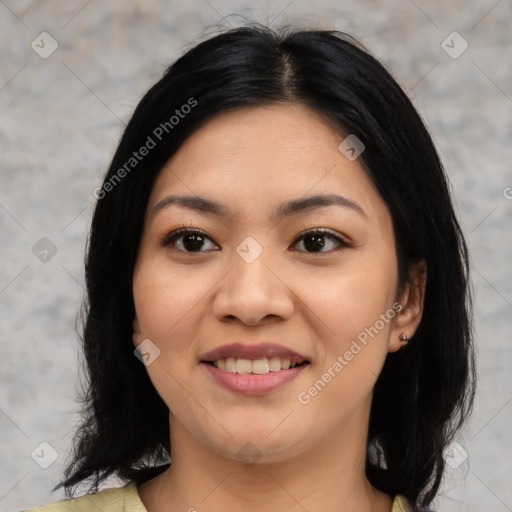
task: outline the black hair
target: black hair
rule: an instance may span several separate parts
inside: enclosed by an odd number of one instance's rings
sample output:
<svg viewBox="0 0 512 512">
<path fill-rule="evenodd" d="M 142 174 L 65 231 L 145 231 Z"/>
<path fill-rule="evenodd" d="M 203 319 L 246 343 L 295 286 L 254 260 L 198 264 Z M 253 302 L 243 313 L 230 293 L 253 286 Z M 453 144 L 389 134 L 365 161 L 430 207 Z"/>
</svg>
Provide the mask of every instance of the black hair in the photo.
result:
<svg viewBox="0 0 512 512">
<path fill-rule="evenodd" d="M 164 470 L 171 455 L 168 408 L 152 385 L 145 368 L 133 354 L 132 323 L 135 314 L 132 279 L 149 196 L 156 176 L 185 140 L 205 122 L 220 113 L 245 107 L 297 103 L 331 119 L 345 134 L 354 134 L 366 147 L 359 159 L 391 212 L 395 234 L 400 285 L 405 284 L 410 266 L 423 260 L 428 268 L 422 321 L 406 349 L 388 355 L 375 387 L 370 417 L 366 474 L 372 485 L 392 496 L 400 493 L 418 506 L 429 506 L 439 490 L 444 471 L 443 452 L 466 421 L 472 407 L 475 390 L 475 373 L 467 247 L 452 205 L 448 181 L 430 135 L 410 100 L 385 67 L 349 35 L 333 30 L 305 30 L 287 27 L 276 31 L 256 24 L 222 32 L 192 47 L 166 70 L 162 78 L 143 96 L 126 127 L 99 192 L 87 247 L 86 266 L 87 295 L 82 306 L 83 333 L 82 338 L 87 371 L 83 418 L 75 439 L 74 452 L 59 487 L 65 487 L 68 496 L 85 481 L 93 491 L 110 475 L 141 483 Z M 143 158 L 133 154 L 142 147 L 150 148 Z"/>
</svg>

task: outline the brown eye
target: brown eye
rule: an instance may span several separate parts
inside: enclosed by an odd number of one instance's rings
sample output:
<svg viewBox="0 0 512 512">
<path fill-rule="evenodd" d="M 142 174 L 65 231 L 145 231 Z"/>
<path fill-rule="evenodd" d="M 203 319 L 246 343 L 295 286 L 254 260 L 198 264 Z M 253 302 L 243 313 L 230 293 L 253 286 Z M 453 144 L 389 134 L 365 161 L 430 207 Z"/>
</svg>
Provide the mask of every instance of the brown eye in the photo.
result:
<svg viewBox="0 0 512 512">
<path fill-rule="evenodd" d="M 315 229 L 301 235 L 294 244 L 295 246 L 300 240 L 306 252 L 316 253 L 329 252 L 339 250 L 342 248 L 351 247 L 351 245 L 339 237 L 325 230 L 319 229 Z"/>
<path fill-rule="evenodd" d="M 172 246 L 172 248 L 186 253 L 188 252 L 192 253 L 197 252 L 204 252 L 203 248 L 208 245 L 208 242 L 212 242 L 212 239 L 200 231 L 187 229 L 180 229 L 165 236 L 161 243 L 162 246 L 167 247 Z M 212 244 L 214 249 L 215 248 L 219 247 L 214 244 Z"/>
</svg>

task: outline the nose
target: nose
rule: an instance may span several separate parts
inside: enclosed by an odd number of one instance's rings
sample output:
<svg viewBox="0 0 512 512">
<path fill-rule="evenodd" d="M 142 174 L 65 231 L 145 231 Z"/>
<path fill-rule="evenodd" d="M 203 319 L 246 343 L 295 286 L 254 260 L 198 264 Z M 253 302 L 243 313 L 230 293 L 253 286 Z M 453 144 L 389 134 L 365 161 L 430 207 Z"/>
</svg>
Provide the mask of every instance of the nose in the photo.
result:
<svg viewBox="0 0 512 512">
<path fill-rule="evenodd" d="M 235 252 L 230 262 L 232 268 L 219 283 L 217 291 L 213 298 L 212 305 L 212 312 L 217 319 L 224 322 L 234 322 L 238 321 L 250 326 L 255 326 L 263 322 L 270 322 L 289 318 L 293 313 L 295 309 L 292 291 L 285 279 L 280 273 L 276 265 L 265 258 L 265 253 L 250 264 Z"/>
</svg>

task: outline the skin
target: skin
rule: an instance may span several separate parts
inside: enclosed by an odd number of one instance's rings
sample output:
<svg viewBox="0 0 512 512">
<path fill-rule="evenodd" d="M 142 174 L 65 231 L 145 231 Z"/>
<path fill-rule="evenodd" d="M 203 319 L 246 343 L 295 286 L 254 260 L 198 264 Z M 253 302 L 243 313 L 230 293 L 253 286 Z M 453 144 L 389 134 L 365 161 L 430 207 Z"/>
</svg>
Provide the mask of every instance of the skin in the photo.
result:
<svg viewBox="0 0 512 512">
<path fill-rule="evenodd" d="M 149 339 L 160 349 L 160 355 L 147 368 L 151 381 L 170 409 L 171 468 L 139 487 L 139 494 L 148 512 L 187 510 L 219 512 L 229 510 L 323 511 L 328 510 L 361 511 L 390 511 L 392 498 L 372 487 L 364 473 L 368 423 L 373 387 L 389 352 L 401 349 L 400 334 L 413 335 L 421 319 L 425 278 L 424 266 L 411 268 L 408 284 L 400 295 L 393 226 L 389 210 L 358 161 L 349 161 L 337 147 L 346 136 L 329 120 L 298 104 L 239 109 L 213 118 L 191 135 L 159 174 L 150 196 L 133 282 L 136 315 L 133 321 L 133 344 Z M 246 397 L 221 388 L 199 364 L 201 354 L 238 339 L 248 343 L 271 340 L 304 355 L 312 363 L 293 380 L 268 395 Z M 403 307 L 306 406 L 297 400 L 350 346 L 357 335 L 376 322 L 397 300 Z M 359 204 L 365 215 L 345 206 L 327 206 L 276 220 L 270 217 L 281 202 L 319 194 L 339 194 Z M 157 203 L 169 194 L 197 195 L 225 204 L 234 215 L 223 218 L 173 205 L 150 214 Z M 184 236 L 165 248 L 159 242 L 167 234 L 185 226 L 202 231 L 207 237 L 197 253 Z M 314 252 L 300 235 L 314 228 L 324 228 L 352 245 L 345 247 L 325 236 L 322 252 Z M 249 235 L 263 247 L 263 253 L 251 264 L 240 257 L 235 248 Z M 248 442 L 256 446 L 260 457 L 254 465 L 245 464 L 236 453 Z"/>
</svg>

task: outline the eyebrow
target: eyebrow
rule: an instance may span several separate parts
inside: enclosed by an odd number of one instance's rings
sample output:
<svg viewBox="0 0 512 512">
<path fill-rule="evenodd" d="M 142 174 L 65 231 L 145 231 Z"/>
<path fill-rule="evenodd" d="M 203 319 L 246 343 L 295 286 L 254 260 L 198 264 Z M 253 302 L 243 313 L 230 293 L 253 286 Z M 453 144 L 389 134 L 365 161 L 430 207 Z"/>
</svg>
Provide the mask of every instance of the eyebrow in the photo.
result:
<svg viewBox="0 0 512 512">
<path fill-rule="evenodd" d="M 291 216 L 298 213 L 335 205 L 349 208 L 366 218 L 366 214 L 359 204 L 343 196 L 332 194 L 326 195 L 317 195 L 291 200 L 278 206 L 272 217 L 273 220 Z M 232 212 L 228 207 L 220 203 L 198 196 L 168 195 L 156 204 L 150 215 L 153 216 L 158 212 L 172 205 L 175 205 L 192 210 L 201 212 L 220 217 L 232 217 Z"/>
</svg>

